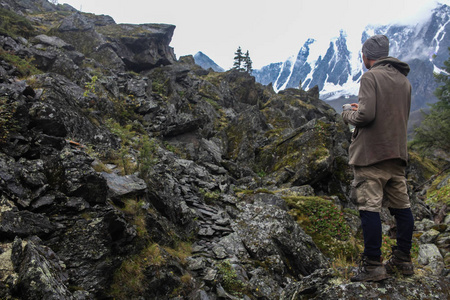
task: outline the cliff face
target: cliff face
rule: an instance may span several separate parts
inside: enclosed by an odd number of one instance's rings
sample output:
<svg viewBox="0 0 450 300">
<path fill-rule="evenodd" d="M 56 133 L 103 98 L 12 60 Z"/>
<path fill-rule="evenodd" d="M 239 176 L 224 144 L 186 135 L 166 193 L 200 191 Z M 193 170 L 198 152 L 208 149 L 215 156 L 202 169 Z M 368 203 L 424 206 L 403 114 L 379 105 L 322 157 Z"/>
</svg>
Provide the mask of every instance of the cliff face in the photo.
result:
<svg viewBox="0 0 450 300">
<path fill-rule="evenodd" d="M 52 5 L 45 1 L 1 1 L 1 13 L 8 18 L 8 26 L 1 26 L 0 47 L 0 299 L 264 299 L 292 299 L 367 296 L 381 289 L 377 284 L 350 284 L 345 276 L 335 274 L 330 268 L 330 241 L 311 230 L 315 225 L 305 213 L 310 203 L 330 212 L 344 232 L 330 238 L 352 255 L 358 251 L 354 246 L 358 223 L 347 197 L 351 173 L 346 163 L 350 132 L 336 112 L 318 98 L 318 90 L 288 89 L 277 94 L 247 74 L 236 72 L 217 73 L 204 70 L 195 65 L 193 57 L 175 58 L 169 44 L 175 26 L 155 24 L 134 25 L 116 24 L 110 17 L 83 14 L 66 5 Z M 416 295 L 444 297 L 449 290 L 443 262 L 438 261 L 436 274 L 423 273 L 420 284 L 414 286 L 401 279 L 390 279 L 384 289 L 405 297 Z M 430 212 L 415 196 L 417 219 L 429 218 Z M 424 174 L 419 170 L 414 170 L 415 177 Z M 384 221 L 393 221 L 385 214 Z"/>
</svg>

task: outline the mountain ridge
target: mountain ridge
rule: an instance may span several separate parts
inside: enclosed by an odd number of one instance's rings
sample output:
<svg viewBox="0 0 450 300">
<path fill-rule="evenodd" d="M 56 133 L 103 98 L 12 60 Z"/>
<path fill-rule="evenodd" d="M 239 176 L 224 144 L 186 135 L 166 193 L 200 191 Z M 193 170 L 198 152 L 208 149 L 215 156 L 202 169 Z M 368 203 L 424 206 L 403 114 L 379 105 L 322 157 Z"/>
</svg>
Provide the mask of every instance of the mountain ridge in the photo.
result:
<svg viewBox="0 0 450 300">
<path fill-rule="evenodd" d="M 328 101 L 339 100 L 357 96 L 359 88 L 359 81 L 363 73 L 368 70 L 363 66 L 360 50 L 365 40 L 375 34 L 385 34 L 390 40 L 390 55 L 398 58 L 410 64 L 411 71 L 408 76 L 413 87 L 412 104 L 412 111 L 420 110 L 427 107 L 427 103 L 433 103 L 437 100 L 434 95 L 434 91 L 438 85 L 434 79 L 433 72 L 439 72 L 449 54 L 447 49 L 450 45 L 450 7 L 445 4 L 438 4 L 435 9 L 431 11 L 428 19 L 413 25 L 388 24 L 384 25 L 367 25 L 360 37 L 360 43 L 351 42 L 345 31 L 340 29 L 338 36 L 331 38 L 327 48 L 318 48 L 318 40 L 309 37 L 300 48 L 298 52 L 282 62 L 275 62 L 254 70 L 252 74 L 258 82 L 264 85 L 271 85 L 276 92 L 288 88 L 302 88 L 307 90 L 317 85 L 319 89 L 321 99 Z"/>
<path fill-rule="evenodd" d="M 412 111 L 426 107 L 426 103 L 432 103 L 436 101 L 433 92 L 437 86 L 434 80 L 433 71 L 438 71 L 448 56 L 447 49 L 450 45 L 450 37 L 445 33 L 450 32 L 450 24 L 449 19 L 450 7 L 444 4 L 439 4 L 431 13 L 427 21 L 414 25 L 399 25 L 393 24 L 377 26 L 367 25 L 361 36 L 361 42 L 356 49 L 348 49 L 348 38 L 342 29 L 339 36 L 331 40 L 327 49 L 322 51 L 318 57 L 308 58 L 308 51 L 314 42 L 308 39 L 298 53 L 293 69 L 292 66 L 293 62 L 288 59 L 281 65 L 271 64 L 253 72 L 257 81 L 263 84 L 273 83 L 273 87 L 277 91 L 284 88 L 297 87 L 301 84 L 303 89 L 309 89 L 318 84 L 321 99 L 330 100 L 357 95 L 358 91 L 358 84 L 362 73 L 366 71 L 363 65 L 360 50 L 362 45 L 367 38 L 375 34 L 385 34 L 390 40 L 390 55 L 405 61 L 410 64 L 412 70 L 409 77 L 413 87 Z"/>
</svg>

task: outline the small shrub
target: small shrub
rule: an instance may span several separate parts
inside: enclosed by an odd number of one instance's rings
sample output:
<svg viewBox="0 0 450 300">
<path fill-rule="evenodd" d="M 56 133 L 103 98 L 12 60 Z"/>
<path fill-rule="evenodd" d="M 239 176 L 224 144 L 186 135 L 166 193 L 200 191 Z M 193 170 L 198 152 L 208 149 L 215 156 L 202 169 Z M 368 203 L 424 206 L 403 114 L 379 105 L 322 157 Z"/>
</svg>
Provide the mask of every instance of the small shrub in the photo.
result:
<svg viewBox="0 0 450 300">
<path fill-rule="evenodd" d="M 143 205 L 142 201 L 138 201 L 135 199 L 123 199 L 124 206 L 121 210 L 131 219 L 131 223 L 135 226 L 137 233 L 140 238 L 146 238 L 148 234 L 146 226 L 146 222 L 145 218 L 146 212 L 143 208 L 142 209 Z"/>
<path fill-rule="evenodd" d="M 381 247 L 382 257 L 385 258 L 389 257 L 389 256 L 391 253 L 392 246 L 395 246 L 396 244 L 396 239 L 393 239 L 388 236 L 384 235 L 382 237 L 382 243 Z"/>
<path fill-rule="evenodd" d="M 218 265 L 218 272 L 221 276 L 223 286 L 225 290 L 233 296 L 242 297 L 247 287 L 246 284 L 237 278 L 238 277 L 236 271 L 228 260 L 225 260 Z"/>
<path fill-rule="evenodd" d="M 115 271 L 113 278 L 113 282 L 110 289 L 110 295 L 115 299 L 125 300 L 126 299 L 136 299 L 144 293 L 146 288 L 146 277 L 144 272 L 147 267 L 153 265 L 160 266 L 164 261 L 161 255 L 161 250 L 158 244 L 150 244 L 139 253 L 131 256 L 122 262 L 121 266 Z"/>
<path fill-rule="evenodd" d="M 147 175 L 151 168 L 156 162 L 155 155 L 157 148 L 157 143 L 152 138 L 152 140 L 147 137 L 149 136 L 145 136 L 141 138 L 140 150 L 138 160 L 138 167 L 139 173 L 142 178 L 146 179 L 148 175 Z"/>
<path fill-rule="evenodd" d="M 96 83 L 98 79 L 98 76 L 94 75 L 91 79 L 91 81 L 85 83 L 85 91 L 83 95 L 85 97 L 87 97 L 89 93 L 96 93 Z"/>
</svg>

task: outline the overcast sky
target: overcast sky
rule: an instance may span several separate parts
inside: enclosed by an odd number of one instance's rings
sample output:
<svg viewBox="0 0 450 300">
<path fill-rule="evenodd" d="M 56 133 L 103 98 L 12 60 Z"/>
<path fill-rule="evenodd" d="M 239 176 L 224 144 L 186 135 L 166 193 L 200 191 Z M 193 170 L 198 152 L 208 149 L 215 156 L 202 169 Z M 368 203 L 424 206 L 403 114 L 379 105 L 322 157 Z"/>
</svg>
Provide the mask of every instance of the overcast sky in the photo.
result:
<svg viewBox="0 0 450 300">
<path fill-rule="evenodd" d="M 289 56 L 296 54 L 307 38 L 328 41 L 332 37 L 338 36 L 340 29 L 344 29 L 350 38 L 356 37 L 360 39 L 363 28 L 368 24 L 415 23 L 423 20 L 438 3 L 450 4 L 450 0 L 283 0 L 112 0 L 59 0 L 58 3 L 67 3 L 79 10 L 90 13 L 110 15 L 118 23 L 163 23 L 177 25 L 171 43 L 177 57 L 202 51 L 223 68 L 228 69 L 232 67 L 234 54 L 239 45 L 245 51 L 249 51 L 255 69 L 273 62 L 285 61 Z"/>
</svg>

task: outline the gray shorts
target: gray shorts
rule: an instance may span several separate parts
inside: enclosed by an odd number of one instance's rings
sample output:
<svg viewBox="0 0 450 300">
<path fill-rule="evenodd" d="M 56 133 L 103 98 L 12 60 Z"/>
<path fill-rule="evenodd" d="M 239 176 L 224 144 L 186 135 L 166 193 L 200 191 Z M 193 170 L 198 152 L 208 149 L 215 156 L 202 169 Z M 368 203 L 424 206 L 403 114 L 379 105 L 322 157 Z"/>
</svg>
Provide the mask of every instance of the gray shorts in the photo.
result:
<svg viewBox="0 0 450 300">
<path fill-rule="evenodd" d="M 374 165 L 362 167 L 354 166 L 354 179 L 352 183 L 350 197 L 353 203 L 357 205 L 359 210 L 371 211 L 376 212 L 380 212 L 382 206 L 401 209 L 410 207 L 410 202 L 408 194 L 405 173 L 405 166 L 403 161 L 395 159 L 380 162 Z M 387 202 L 383 204 L 383 198 Z"/>
</svg>

